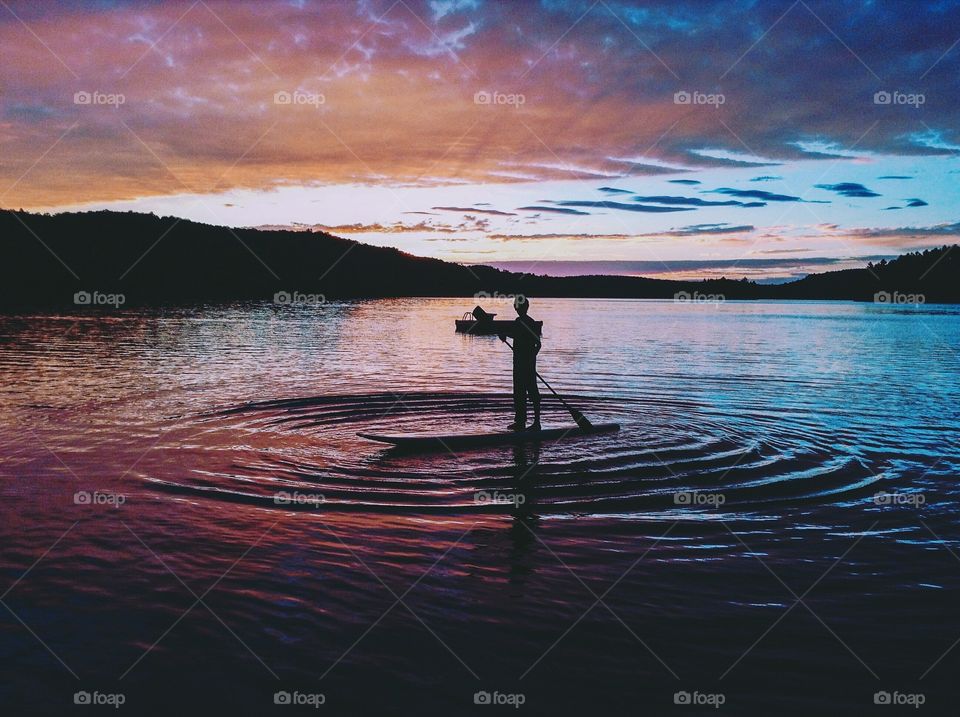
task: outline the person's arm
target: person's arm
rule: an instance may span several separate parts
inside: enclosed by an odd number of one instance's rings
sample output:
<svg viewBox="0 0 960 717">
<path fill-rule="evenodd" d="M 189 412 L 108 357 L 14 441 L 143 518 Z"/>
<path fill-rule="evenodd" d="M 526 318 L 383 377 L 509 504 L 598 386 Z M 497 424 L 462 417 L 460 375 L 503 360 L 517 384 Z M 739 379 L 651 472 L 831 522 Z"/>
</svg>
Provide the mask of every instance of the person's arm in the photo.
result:
<svg viewBox="0 0 960 717">
<path fill-rule="evenodd" d="M 506 328 L 502 329 L 498 335 L 501 341 L 508 337 L 513 338 L 515 341 L 518 331 L 524 330 L 525 328 L 519 325 L 519 319 L 514 319 Z"/>
</svg>

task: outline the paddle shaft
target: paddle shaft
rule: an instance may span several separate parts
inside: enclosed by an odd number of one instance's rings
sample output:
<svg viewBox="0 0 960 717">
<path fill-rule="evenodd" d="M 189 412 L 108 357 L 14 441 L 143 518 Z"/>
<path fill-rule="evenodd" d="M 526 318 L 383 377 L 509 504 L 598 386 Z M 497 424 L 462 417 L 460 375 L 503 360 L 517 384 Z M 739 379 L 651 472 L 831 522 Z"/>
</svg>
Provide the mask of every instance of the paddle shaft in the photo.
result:
<svg viewBox="0 0 960 717">
<path fill-rule="evenodd" d="M 558 399 L 571 415 L 579 427 L 583 428 L 587 428 L 592 425 L 588 419 L 578 410 L 570 406 L 564 399 L 539 373 L 535 371 L 537 377 Z M 513 345 L 508 342 L 506 338 L 500 337 L 503 342 L 514 351 Z"/>
</svg>

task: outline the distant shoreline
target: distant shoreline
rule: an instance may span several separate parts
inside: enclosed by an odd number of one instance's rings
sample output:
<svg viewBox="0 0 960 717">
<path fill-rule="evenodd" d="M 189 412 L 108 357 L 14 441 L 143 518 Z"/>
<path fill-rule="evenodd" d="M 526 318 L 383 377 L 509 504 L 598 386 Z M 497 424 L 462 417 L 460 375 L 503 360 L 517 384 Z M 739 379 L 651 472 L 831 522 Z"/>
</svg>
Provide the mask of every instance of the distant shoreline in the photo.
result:
<svg viewBox="0 0 960 717">
<path fill-rule="evenodd" d="M 892 261 L 898 257 L 894 254 L 847 257 L 830 257 L 824 256 L 781 258 L 750 258 L 707 260 L 673 259 L 667 261 L 649 260 L 512 260 L 465 263 L 469 266 L 489 266 L 506 271 L 522 273 L 529 272 L 555 277 L 569 277 L 589 275 L 639 277 L 670 280 L 700 281 L 731 276 L 740 278 L 739 274 L 751 274 L 756 271 L 783 272 L 777 276 L 750 276 L 751 280 L 759 284 L 782 284 L 796 281 L 819 271 L 865 268 L 869 262 Z M 697 272 L 710 272 L 706 275 L 679 277 L 681 273 L 693 274 Z"/>
<path fill-rule="evenodd" d="M 135 306 L 268 299 L 282 293 L 334 299 L 408 297 L 491 297 L 521 294 L 539 297 L 665 299 L 696 302 L 791 299 L 872 301 L 891 304 L 960 303 L 960 252 L 955 245 L 906 254 L 861 268 L 827 272 L 780 284 L 762 284 L 744 279 L 715 279 L 691 281 L 610 275 L 549 276 L 507 271 L 486 265 L 465 265 L 411 255 L 395 249 L 373 246 L 319 232 L 242 229 L 208 225 L 172 217 L 104 211 L 50 215 L 1 210 L 0 221 L 0 306 L 34 306 L 99 305 Z"/>
</svg>

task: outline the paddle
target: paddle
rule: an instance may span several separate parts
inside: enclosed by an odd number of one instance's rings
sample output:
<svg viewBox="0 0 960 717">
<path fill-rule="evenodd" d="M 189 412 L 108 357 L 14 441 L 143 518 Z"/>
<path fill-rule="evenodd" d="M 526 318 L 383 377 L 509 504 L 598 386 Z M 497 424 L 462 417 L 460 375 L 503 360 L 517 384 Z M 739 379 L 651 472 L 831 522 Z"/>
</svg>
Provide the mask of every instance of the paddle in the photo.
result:
<svg viewBox="0 0 960 717">
<path fill-rule="evenodd" d="M 577 426 L 583 430 L 589 430 L 593 428 L 593 424 L 578 410 L 567 403 L 538 372 L 535 372 L 537 377 L 560 401 L 565 408 L 569 411 Z M 500 340 L 513 350 L 513 345 L 508 342 L 504 336 L 499 336 Z"/>
</svg>

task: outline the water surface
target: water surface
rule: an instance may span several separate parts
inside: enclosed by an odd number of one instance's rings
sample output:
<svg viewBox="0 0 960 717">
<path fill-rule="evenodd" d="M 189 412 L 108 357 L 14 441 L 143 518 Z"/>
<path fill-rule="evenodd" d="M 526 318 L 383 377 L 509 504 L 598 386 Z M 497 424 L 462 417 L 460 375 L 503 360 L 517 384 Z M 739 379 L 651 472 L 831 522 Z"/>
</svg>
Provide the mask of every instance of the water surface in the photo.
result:
<svg viewBox="0 0 960 717">
<path fill-rule="evenodd" d="M 960 655 L 948 650 L 960 634 L 955 607 L 960 578 L 957 506 L 960 314 L 956 308 L 800 302 L 685 303 L 607 300 L 534 300 L 531 314 L 546 322 L 539 370 L 594 421 L 618 421 L 620 433 L 539 445 L 401 455 L 357 437 L 357 431 L 446 433 L 498 429 L 510 421 L 510 353 L 494 338 L 457 335 L 452 321 L 473 304 L 468 301 L 410 299 L 298 307 L 251 304 L 0 317 L 0 489 L 2 516 L 0 655 L 12 668 L 0 697 L 56 712 L 79 689 L 124 692 L 133 711 L 192 704 L 264 715 L 278 690 L 324 693 L 326 711 L 471 711 L 476 690 L 525 694 L 527 711 L 600 706 L 613 713 L 680 712 L 675 692 L 723 693 L 729 711 L 812 710 L 836 703 L 866 714 L 877 690 L 925 693 L 929 710 L 949 704 Z M 558 402 L 546 402 L 545 425 L 571 423 Z M 509 304 L 486 307 L 509 316 Z"/>
</svg>

